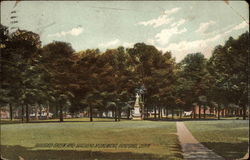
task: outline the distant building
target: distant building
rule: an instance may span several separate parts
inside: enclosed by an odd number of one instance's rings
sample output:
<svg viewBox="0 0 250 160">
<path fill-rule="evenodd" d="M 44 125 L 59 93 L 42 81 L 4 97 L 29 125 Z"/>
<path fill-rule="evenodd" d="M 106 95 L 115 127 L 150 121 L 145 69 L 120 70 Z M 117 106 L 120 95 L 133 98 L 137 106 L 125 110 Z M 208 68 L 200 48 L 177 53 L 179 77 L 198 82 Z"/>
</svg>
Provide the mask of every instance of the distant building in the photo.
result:
<svg viewBox="0 0 250 160">
<path fill-rule="evenodd" d="M 10 115 L 8 111 L 0 111 L 0 117 L 1 119 L 5 119 L 10 118 Z"/>
</svg>

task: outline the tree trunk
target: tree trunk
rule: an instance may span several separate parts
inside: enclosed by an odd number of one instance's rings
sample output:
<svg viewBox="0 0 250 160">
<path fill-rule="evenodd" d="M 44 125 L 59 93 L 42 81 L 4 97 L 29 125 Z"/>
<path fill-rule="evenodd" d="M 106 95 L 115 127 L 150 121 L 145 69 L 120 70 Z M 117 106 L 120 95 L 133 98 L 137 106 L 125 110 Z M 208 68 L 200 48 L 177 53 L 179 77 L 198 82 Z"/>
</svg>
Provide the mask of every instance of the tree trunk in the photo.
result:
<svg viewBox="0 0 250 160">
<path fill-rule="evenodd" d="M 39 106 L 39 119 L 42 119 L 42 107 L 40 103 Z"/>
<path fill-rule="evenodd" d="M 243 105 L 243 120 L 246 120 L 246 105 Z"/>
<path fill-rule="evenodd" d="M 168 119 L 168 115 L 169 111 L 168 113 L 168 108 L 166 106 L 166 119 Z"/>
<path fill-rule="evenodd" d="M 160 108 L 160 114 L 159 112 L 160 116 L 160 119 L 162 119 L 163 113 L 162 114 L 163 111 L 161 106 Z"/>
<path fill-rule="evenodd" d="M 239 109 L 239 115 L 241 118 L 242 114 L 242 109 Z"/>
<path fill-rule="evenodd" d="M 118 121 L 118 110 L 116 105 L 115 110 L 115 121 Z"/>
<path fill-rule="evenodd" d="M 179 117 L 181 120 L 182 116 L 182 111 L 180 107 L 179 112 Z"/>
<path fill-rule="evenodd" d="M 27 103 L 26 106 L 26 122 L 28 123 L 30 119 L 29 116 L 29 108 Z"/>
<path fill-rule="evenodd" d="M 119 107 L 118 110 L 118 121 L 122 120 L 121 119 L 121 107 Z"/>
<path fill-rule="evenodd" d="M 38 120 L 38 105 L 35 105 L 35 119 Z"/>
<path fill-rule="evenodd" d="M 163 107 L 163 115 L 166 116 L 166 107 Z"/>
<path fill-rule="evenodd" d="M 179 108 L 176 113 L 176 116 L 179 116 L 179 111 L 180 113 Z"/>
<path fill-rule="evenodd" d="M 50 107 L 49 104 L 47 108 L 46 119 L 49 119 L 49 113 Z"/>
<path fill-rule="evenodd" d="M 127 111 L 127 119 L 130 119 L 130 108 L 128 108 Z"/>
<path fill-rule="evenodd" d="M 56 112 L 55 117 L 58 118 L 58 106 L 56 106 Z"/>
<path fill-rule="evenodd" d="M 162 118 L 160 117 L 161 115 L 161 107 L 158 107 L 158 119 Z"/>
<path fill-rule="evenodd" d="M 191 108 L 192 112 L 190 116 L 191 118 L 192 120 L 194 116 L 193 115 L 194 111 L 192 106 Z"/>
<path fill-rule="evenodd" d="M 174 119 L 174 108 L 172 106 L 172 119 Z"/>
<path fill-rule="evenodd" d="M 65 121 L 63 119 L 63 106 L 60 104 L 59 108 L 60 106 L 60 122 L 61 122 Z"/>
<path fill-rule="evenodd" d="M 156 106 L 154 106 L 154 120 L 156 120 Z"/>
<path fill-rule="evenodd" d="M 112 107 L 112 118 L 115 118 L 115 109 L 116 108 Z"/>
<path fill-rule="evenodd" d="M 220 118 L 220 107 L 218 105 L 217 115 L 218 113 L 218 121 Z"/>
<path fill-rule="evenodd" d="M 24 121 L 24 106 L 22 104 L 22 117 L 21 115 L 22 119 L 22 124 Z"/>
<path fill-rule="evenodd" d="M 89 114 L 90 122 L 93 122 L 93 109 L 91 104 L 89 104 Z"/>
<path fill-rule="evenodd" d="M 206 119 L 206 106 L 204 104 L 203 109 L 204 119 Z"/>
<path fill-rule="evenodd" d="M 201 105 L 199 105 L 199 119 L 201 119 Z"/>
<path fill-rule="evenodd" d="M 10 109 L 9 107 L 10 113 L 10 119 L 12 122 L 13 118 L 13 108 L 11 102 L 9 105 Z"/>
<path fill-rule="evenodd" d="M 193 119 L 196 119 L 196 106 L 193 106 Z"/>
<path fill-rule="evenodd" d="M 145 111 L 144 104 L 142 104 L 141 115 L 141 119 L 144 120 L 145 115 Z"/>
<path fill-rule="evenodd" d="M 229 113 L 228 114 L 229 110 L 230 109 L 225 109 L 225 117 L 228 117 Z"/>
</svg>

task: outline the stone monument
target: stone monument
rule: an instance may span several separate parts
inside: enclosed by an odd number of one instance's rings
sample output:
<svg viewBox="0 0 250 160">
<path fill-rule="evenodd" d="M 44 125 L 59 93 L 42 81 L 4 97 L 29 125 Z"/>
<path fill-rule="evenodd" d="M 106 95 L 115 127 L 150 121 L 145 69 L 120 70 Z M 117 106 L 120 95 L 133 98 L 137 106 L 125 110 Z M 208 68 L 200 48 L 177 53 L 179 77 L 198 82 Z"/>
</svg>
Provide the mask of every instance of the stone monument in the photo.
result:
<svg viewBox="0 0 250 160">
<path fill-rule="evenodd" d="M 140 108 L 141 109 L 140 105 L 139 101 L 140 103 L 140 98 L 139 100 L 140 97 L 138 93 L 136 95 L 136 99 L 134 107 L 134 110 L 132 116 L 133 121 L 134 119 L 137 120 L 141 120 L 142 119 L 141 114 Z"/>
</svg>

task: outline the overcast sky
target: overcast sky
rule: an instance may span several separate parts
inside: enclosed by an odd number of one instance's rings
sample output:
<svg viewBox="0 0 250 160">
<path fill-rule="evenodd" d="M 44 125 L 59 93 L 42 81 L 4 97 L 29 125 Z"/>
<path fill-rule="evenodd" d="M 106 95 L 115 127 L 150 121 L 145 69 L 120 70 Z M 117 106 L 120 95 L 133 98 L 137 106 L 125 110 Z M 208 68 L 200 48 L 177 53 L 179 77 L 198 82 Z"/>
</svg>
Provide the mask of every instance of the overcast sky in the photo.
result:
<svg viewBox="0 0 250 160">
<path fill-rule="evenodd" d="M 88 48 L 99 48 L 103 51 L 108 48 L 115 48 L 121 45 L 128 47 L 132 47 L 134 43 L 142 42 L 156 46 L 159 50 L 166 51 L 171 51 L 178 62 L 185 57 L 188 53 L 202 52 L 206 57 L 210 56 L 213 48 L 219 44 L 224 44 L 225 40 L 230 36 L 236 38 L 241 34 L 249 30 L 249 15 L 248 4 L 243 1 L 234 1 L 227 3 L 223 1 L 191 1 L 187 2 L 181 1 L 143 1 L 129 1 L 125 2 L 111 1 L 89 2 L 79 1 L 53 1 L 55 2 L 47 1 L 42 2 L 32 1 L 21 1 L 15 7 L 15 2 L 5 1 L 1 3 L 1 24 L 11 27 L 10 21 L 11 11 L 15 10 L 18 21 L 17 27 L 35 32 L 39 34 L 44 45 L 55 40 L 70 42 L 76 51 L 84 50 Z"/>
</svg>

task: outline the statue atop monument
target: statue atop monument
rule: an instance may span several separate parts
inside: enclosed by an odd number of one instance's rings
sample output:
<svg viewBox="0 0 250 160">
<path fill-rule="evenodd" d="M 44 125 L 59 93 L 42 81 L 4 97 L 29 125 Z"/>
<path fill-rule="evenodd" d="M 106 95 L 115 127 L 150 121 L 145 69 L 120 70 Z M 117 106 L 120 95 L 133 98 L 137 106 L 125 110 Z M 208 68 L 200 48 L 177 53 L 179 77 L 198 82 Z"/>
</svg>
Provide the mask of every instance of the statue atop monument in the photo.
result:
<svg viewBox="0 0 250 160">
<path fill-rule="evenodd" d="M 140 102 L 139 99 L 140 97 L 138 93 L 136 93 L 136 99 L 134 107 L 135 106 L 140 106 L 139 103 Z"/>
</svg>

